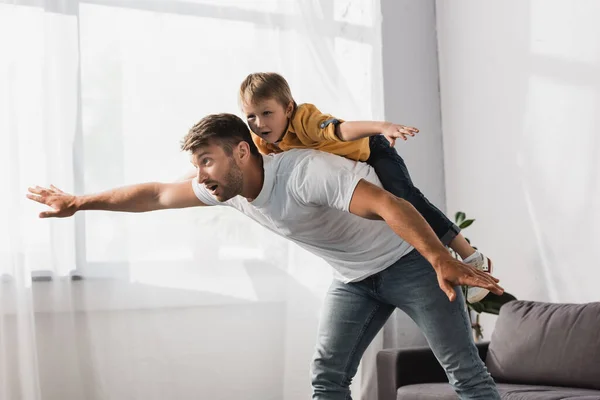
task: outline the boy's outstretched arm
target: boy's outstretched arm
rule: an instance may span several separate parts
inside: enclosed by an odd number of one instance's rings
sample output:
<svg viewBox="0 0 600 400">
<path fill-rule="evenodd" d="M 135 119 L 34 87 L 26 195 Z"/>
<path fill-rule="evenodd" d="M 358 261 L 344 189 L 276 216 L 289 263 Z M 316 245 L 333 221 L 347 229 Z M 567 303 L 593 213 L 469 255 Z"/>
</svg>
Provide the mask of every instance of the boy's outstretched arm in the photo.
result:
<svg viewBox="0 0 600 400">
<path fill-rule="evenodd" d="M 395 140 L 399 138 L 406 141 L 408 136 L 413 136 L 420 131 L 416 128 L 388 122 L 368 121 L 346 121 L 336 125 L 336 134 L 342 141 L 350 141 L 357 140 L 362 138 L 379 134 L 383 134 L 388 140 L 391 146 L 395 145 Z"/>
<path fill-rule="evenodd" d="M 352 141 L 375 135 L 383 134 L 393 147 L 397 138 L 401 138 L 406 141 L 408 136 L 413 136 L 420 131 L 416 128 L 388 122 L 368 121 L 346 121 L 336 118 L 329 114 L 323 114 L 315 105 L 306 103 L 299 106 L 295 118 L 299 124 L 295 126 L 295 129 L 302 129 L 311 140 L 316 142 L 327 141 Z"/>
<path fill-rule="evenodd" d="M 354 191 L 349 208 L 350 212 L 361 217 L 371 219 L 382 219 L 390 226 L 393 231 L 410 244 L 432 265 L 438 277 L 438 283 L 452 302 L 456 297 L 453 286 L 464 285 L 481 287 L 499 295 L 503 293 L 503 289 L 497 284 L 498 280 L 487 273 L 480 271 L 453 258 L 445 247 L 439 240 L 427 222 L 411 204 L 404 200 L 361 178 Z"/>
<path fill-rule="evenodd" d="M 98 210 L 128 212 L 145 212 L 164 209 L 182 208 L 206 205 L 198 199 L 193 190 L 191 180 L 181 182 L 167 183 L 145 183 L 122 187 L 91 195 L 76 196 L 65 192 L 52 185 L 48 188 L 37 186 L 28 188 L 27 198 L 50 207 L 51 210 L 41 212 L 38 217 L 43 218 L 55 217 L 62 218 L 71 216 L 81 210 Z"/>
</svg>

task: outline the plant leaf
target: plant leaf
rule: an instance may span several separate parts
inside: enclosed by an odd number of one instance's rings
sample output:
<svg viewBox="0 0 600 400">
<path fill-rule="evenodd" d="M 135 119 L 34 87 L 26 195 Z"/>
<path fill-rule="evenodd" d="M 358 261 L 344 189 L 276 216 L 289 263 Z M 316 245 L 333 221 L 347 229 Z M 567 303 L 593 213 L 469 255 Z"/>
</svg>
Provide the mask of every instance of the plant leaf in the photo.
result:
<svg viewBox="0 0 600 400">
<path fill-rule="evenodd" d="M 468 219 L 459 224 L 459 228 L 462 229 L 464 229 L 470 226 L 475 220 L 476 219 Z"/>
<path fill-rule="evenodd" d="M 465 220 L 466 216 L 464 212 L 460 211 L 455 214 L 455 222 L 458 226 L 459 225 Z"/>
</svg>

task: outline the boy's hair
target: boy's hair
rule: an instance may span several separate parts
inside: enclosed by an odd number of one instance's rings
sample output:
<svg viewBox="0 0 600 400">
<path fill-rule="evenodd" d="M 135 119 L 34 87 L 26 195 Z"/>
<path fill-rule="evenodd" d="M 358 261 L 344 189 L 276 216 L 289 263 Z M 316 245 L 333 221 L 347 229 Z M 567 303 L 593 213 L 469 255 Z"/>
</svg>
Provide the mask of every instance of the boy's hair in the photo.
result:
<svg viewBox="0 0 600 400">
<path fill-rule="evenodd" d="M 181 151 L 189 151 L 193 154 L 201 147 L 209 145 L 216 142 L 221 146 L 229 157 L 233 154 L 233 148 L 243 141 L 248 142 L 250 149 L 252 155 L 257 156 L 260 154 L 252 139 L 250 131 L 245 122 L 235 115 L 226 113 L 212 114 L 203 118 L 191 128 L 185 137 L 181 140 Z"/>
<path fill-rule="evenodd" d="M 239 97 L 240 106 L 248 101 L 253 103 L 270 99 L 274 99 L 284 107 L 287 107 L 290 102 L 292 102 L 295 110 L 297 105 L 293 98 L 290 88 L 284 77 L 279 74 L 271 72 L 251 73 L 244 80 L 240 86 Z"/>
</svg>

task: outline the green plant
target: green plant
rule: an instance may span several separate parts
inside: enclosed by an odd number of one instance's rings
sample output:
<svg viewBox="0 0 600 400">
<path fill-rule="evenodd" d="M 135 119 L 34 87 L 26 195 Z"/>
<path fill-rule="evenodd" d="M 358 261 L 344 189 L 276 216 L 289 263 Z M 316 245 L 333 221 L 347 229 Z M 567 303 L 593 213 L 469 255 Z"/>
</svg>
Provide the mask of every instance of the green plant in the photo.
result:
<svg viewBox="0 0 600 400">
<path fill-rule="evenodd" d="M 498 315 L 502 306 L 512 300 L 516 300 L 516 297 L 506 291 L 501 295 L 497 295 L 493 293 L 489 293 L 484 299 L 476 303 L 470 303 L 466 302 L 468 313 L 472 328 L 474 332 L 475 340 L 479 340 L 483 338 L 483 330 L 480 324 L 479 319 L 481 313 L 486 313 Z M 475 219 L 467 219 L 466 214 L 460 211 L 455 214 L 455 224 L 462 230 L 463 230 L 472 225 L 475 221 Z M 468 287 L 463 286 L 462 289 L 466 301 Z M 460 259 L 460 257 L 452 250 L 450 250 L 455 258 Z M 465 237 L 468 243 L 472 243 L 469 239 Z M 475 313 L 475 317 L 473 321 L 473 313 Z M 474 245 L 473 248 L 477 249 Z"/>
</svg>

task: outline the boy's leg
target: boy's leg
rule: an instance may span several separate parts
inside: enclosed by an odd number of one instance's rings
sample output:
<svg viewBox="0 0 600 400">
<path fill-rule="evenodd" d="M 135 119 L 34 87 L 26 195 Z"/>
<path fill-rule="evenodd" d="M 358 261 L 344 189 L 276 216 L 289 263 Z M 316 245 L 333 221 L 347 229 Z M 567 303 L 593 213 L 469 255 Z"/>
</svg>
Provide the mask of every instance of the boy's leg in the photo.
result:
<svg viewBox="0 0 600 400">
<path fill-rule="evenodd" d="M 443 244 L 450 247 L 461 256 L 465 262 L 482 271 L 491 272 L 492 262 L 473 248 L 460 233 L 460 229 L 445 216 L 439 209 L 429 202 L 419 189 L 414 186 L 404 161 L 383 135 L 370 136 L 370 156 L 367 161 L 375 170 L 384 188 L 391 193 L 410 202 L 421 214 L 432 228 Z M 468 301 L 472 303 L 480 301 L 490 292 L 486 289 L 473 287 L 468 287 Z"/>
<path fill-rule="evenodd" d="M 419 189 L 414 186 L 404 161 L 383 135 L 370 136 L 370 156 L 367 161 L 374 169 L 385 189 L 396 196 L 404 199 L 411 203 L 421 214 L 429 224 L 440 239 L 446 246 L 452 241 L 461 230 L 445 216 L 439 209 L 429 202 Z"/>
<path fill-rule="evenodd" d="M 312 376 L 313 400 L 351 400 L 349 385 L 356 372 L 362 355 L 377 333 L 388 319 L 395 307 L 378 301 L 372 295 L 373 281 L 370 277 L 360 282 L 345 284 L 335 280 L 330 287 L 326 297 L 318 331 L 317 344 L 311 370 Z"/>
<path fill-rule="evenodd" d="M 395 304 L 409 315 L 422 330 L 437 359 L 445 370 L 450 382 L 461 399 L 500 400 L 495 384 L 479 356 L 474 342 L 462 292 L 456 287 L 457 299 L 451 303 L 439 287 L 436 275 L 432 267 L 416 250 L 403 257 L 398 263 L 379 273 L 382 283 L 381 295 L 383 300 Z"/>
</svg>

